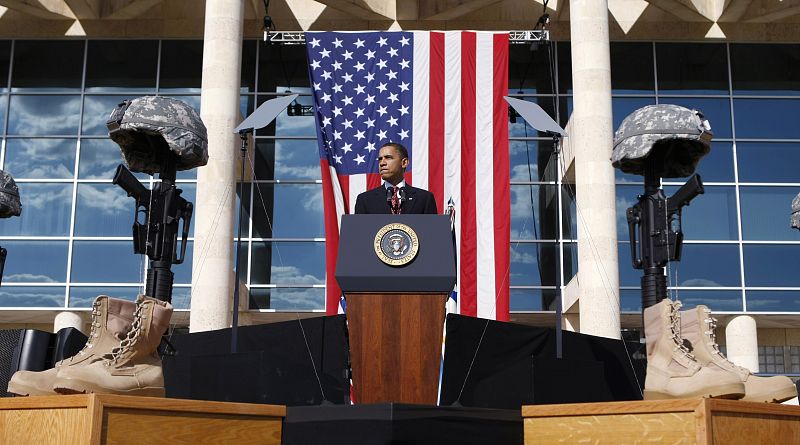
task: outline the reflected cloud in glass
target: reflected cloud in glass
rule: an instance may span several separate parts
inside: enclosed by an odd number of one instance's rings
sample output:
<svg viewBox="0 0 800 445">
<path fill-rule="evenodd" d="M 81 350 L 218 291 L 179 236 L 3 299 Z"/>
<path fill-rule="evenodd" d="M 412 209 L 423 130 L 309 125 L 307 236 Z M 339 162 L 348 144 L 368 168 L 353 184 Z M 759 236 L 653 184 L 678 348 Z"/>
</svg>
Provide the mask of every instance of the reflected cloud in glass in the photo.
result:
<svg viewBox="0 0 800 445">
<path fill-rule="evenodd" d="M 740 191 L 743 239 L 748 240 L 800 240 L 800 231 L 790 227 L 791 200 L 800 192 L 800 187 L 775 187 L 741 186 Z"/>
<path fill-rule="evenodd" d="M 10 283 L 62 283 L 66 282 L 67 258 L 67 250 L 68 246 L 66 241 L 28 241 L 4 240 L 1 245 L 8 251 L 3 277 L 3 284 Z"/>
<path fill-rule="evenodd" d="M 324 310 L 325 306 L 325 288 L 250 288 L 249 308 L 254 309 L 271 309 L 279 311 L 297 311 Z"/>
<path fill-rule="evenodd" d="M 131 301 L 135 301 L 137 296 L 141 293 L 141 288 L 137 287 L 113 287 L 109 286 L 105 287 L 94 287 L 70 286 L 69 307 L 74 308 L 89 308 L 97 297 L 101 295 L 106 295 L 115 298 Z"/>
<path fill-rule="evenodd" d="M 9 172 L 17 179 L 67 179 L 73 177 L 77 144 L 76 139 L 18 139 L 14 138 L 7 141 L 4 169 Z"/>
<path fill-rule="evenodd" d="M 325 284 L 325 251 L 323 242 L 254 242 L 252 248 L 252 260 L 251 283 L 256 284 L 284 284 L 288 285 L 307 284 Z"/>
<path fill-rule="evenodd" d="M 22 207 L 22 213 L 20 217 L 6 219 L 0 226 L 0 234 L 5 235 L 28 236 L 66 236 L 69 232 L 70 214 L 72 202 L 72 184 L 55 184 L 18 182 Z"/>
<path fill-rule="evenodd" d="M 48 135 L 77 135 L 80 116 L 80 96 L 55 95 L 51 96 L 40 95 L 28 96 L 12 95 L 8 123 L 8 134 L 15 135 L 43 136 Z"/>
<path fill-rule="evenodd" d="M 319 238 L 324 237 L 322 189 L 320 184 L 301 185 L 295 184 L 256 184 L 256 193 L 253 199 L 255 228 L 254 226 L 253 237 L 274 238 Z"/>
<path fill-rule="evenodd" d="M 0 289 L 0 306 L 5 307 L 63 307 L 65 303 L 65 288 L 57 286 L 51 287 L 29 287 L 11 286 L 3 285 Z"/>
</svg>

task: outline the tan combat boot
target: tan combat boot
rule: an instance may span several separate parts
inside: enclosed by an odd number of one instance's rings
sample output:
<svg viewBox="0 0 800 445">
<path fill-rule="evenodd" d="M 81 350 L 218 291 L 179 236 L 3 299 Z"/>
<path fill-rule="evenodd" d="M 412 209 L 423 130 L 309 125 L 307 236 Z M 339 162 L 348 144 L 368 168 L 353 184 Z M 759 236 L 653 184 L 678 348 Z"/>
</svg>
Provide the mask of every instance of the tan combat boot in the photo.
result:
<svg viewBox="0 0 800 445">
<path fill-rule="evenodd" d="M 167 331 L 173 310 L 169 303 L 141 295 L 137 298 L 133 326 L 127 336 L 102 360 L 80 368 L 67 368 L 59 370 L 53 388 L 56 392 L 64 394 L 79 393 L 104 393 L 159 397 L 163 397 L 165 392 L 161 360 L 156 352 L 163 334 Z"/>
<path fill-rule="evenodd" d="M 745 386 L 745 395 L 741 400 L 757 402 L 782 402 L 797 396 L 797 388 L 789 378 L 784 376 L 762 377 L 752 375 L 748 369 L 736 365 L 728 360 L 719 350 L 715 338 L 716 319 L 711 316 L 711 311 L 705 305 L 699 305 L 694 309 L 681 312 L 681 331 L 683 338 L 689 341 L 693 347 L 692 352 L 699 363 L 704 366 L 715 366 L 738 376 Z"/>
<path fill-rule="evenodd" d="M 69 367 L 81 367 L 101 360 L 103 355 L 109 353 L 126 335 L 130 331 L 134 316 L 135 302 L 113 298 L 101 294 L 95 300 L 92 307 L 91 329 L 86 344 L 76 355 L 56 363 L 55 367 L 44 371 L 18 371 L 12 377 L 9 383 L 7 392 L 23 396 L 52 395 L 56 394 L 52 388 L 58 370 Z"/>
<path fill-rule="evenodd" d="M 647 346 L 647 369 L 645 387 L 643 395 L 645 400 L 704 397 L 739 398 L 745 394 L 744 385 L 738 376 L 718 367 L 703 367 L 698 363 L 685 346 L 680 333 L 680 303 L 666 299 L 644 310 L 645 331 Z"/>
</svg>

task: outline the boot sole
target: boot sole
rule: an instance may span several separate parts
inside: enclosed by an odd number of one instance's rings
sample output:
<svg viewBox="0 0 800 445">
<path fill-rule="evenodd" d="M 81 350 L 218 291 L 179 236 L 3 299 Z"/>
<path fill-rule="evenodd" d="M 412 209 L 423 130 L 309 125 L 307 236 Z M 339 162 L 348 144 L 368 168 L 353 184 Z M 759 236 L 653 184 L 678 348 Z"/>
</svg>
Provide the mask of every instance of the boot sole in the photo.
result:
<svg viewBox="0 0 800 445">
<path fill-rule="evenodd" d="M 80 381 L 70 381 L 66 383 L 62 381 L 54 387 L 54 391 L 60 394 L 82 394 L 87 393 L 110 394 L 149 397 L 156 397 L 165 398 L 165 388 L 161 387 L 151 387 L 137 388 L 125 391 L 119 390 L 114 390 L 93 385 Z"/>
<path fill-rule="evenodd" d="M 11 384 L 10 382 L 6 391 L 10 394 L 14 394 L 16 396 L 20 396 L 24 397 L 31 396 L 46 396 L 57 395 L 57 393 L 53 391 L 47 392 L 23 385 L 15 384 L 12 382 Z"/>
<path fill-rule="evenodd" d="M 741 384 L 729 384 L 706 388 L 691 393 L 671 394 L 673 393 L 645 389 L 643 393 L 644 400 L 660 400 L 686 398 L 711 398 L 734 399 L 740 399 L 745 395 Z"/>
<path fill-rule="evenodd" d="M 742 399 L 743 401 L 767 403 L 781 403 L 796 397 L 798 396 L 796 389 L 793 387 L 789 387 L 782 390 L 770 393 L 753 396 L 754 395 L 747 395 Z"/>
</svg>

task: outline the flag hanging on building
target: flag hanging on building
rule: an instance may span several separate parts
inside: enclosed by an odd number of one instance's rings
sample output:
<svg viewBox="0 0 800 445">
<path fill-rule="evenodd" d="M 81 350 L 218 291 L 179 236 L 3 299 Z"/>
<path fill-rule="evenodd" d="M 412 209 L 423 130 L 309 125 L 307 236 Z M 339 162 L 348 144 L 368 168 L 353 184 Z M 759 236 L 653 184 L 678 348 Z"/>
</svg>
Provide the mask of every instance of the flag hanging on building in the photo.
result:
<svg viewBox="0 0 800 445">
<path fill-rule="evenodd" d="M 306 44 L 315 110 L 322 177 L 326 242 L 326 310 L 330 315 L 338 312 L 341 292 L 334 278 L 339 241 L 341 215 L 352 213 L 358 193 L 381 185 L 376 159 L 379 148 L 386 142 L 399 142 L 408 148 L 410 163 L 404 177 L 407 183 L 433 192 L 440 214 L 453 200 L 458 261 L 457 296 L 459 314 L 508 321 L 509 311 L 510 188 L 508 134 L 508 108 L 503 96 L 507 95 L 508 69 L 508 34 L 487 32 L 427 32 L 306 32 Z"/>
</svg>

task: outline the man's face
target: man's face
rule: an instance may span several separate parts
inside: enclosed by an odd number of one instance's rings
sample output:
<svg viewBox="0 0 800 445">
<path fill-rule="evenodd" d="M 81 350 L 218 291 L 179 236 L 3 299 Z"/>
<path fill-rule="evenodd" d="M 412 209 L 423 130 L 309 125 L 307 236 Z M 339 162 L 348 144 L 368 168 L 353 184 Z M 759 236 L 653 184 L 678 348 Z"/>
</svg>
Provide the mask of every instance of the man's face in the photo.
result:
<svg viewBox="0 0 800 445">
<path fill-rule="evenodd" d="M 378 160 L 379 172 L 383 180 L 387 181 L 394 185 L 398 184 L 403 178 L 404 171 L 408 164 L 408 158 L 402 158 L 396 147 L 390 146 L 380 148 L 377 160 Z"/>
</svg>

